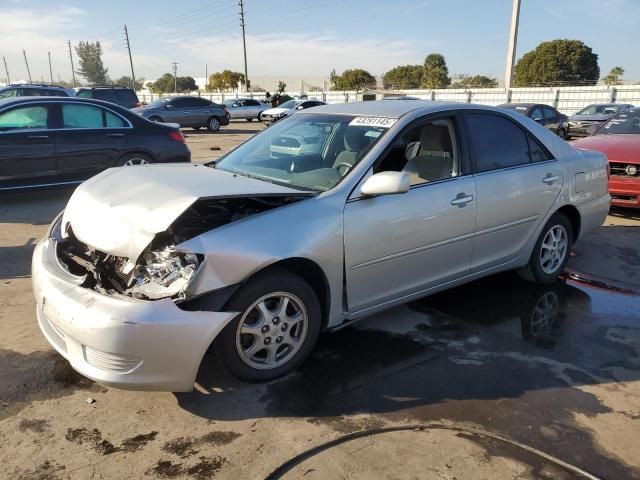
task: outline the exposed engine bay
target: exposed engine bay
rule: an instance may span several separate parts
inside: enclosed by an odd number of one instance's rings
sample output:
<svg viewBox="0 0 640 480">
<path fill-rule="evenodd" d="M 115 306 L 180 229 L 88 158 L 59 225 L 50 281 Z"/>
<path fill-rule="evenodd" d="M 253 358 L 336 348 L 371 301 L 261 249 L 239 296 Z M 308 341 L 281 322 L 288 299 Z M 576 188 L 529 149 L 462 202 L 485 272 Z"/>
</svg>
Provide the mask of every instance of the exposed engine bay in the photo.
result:
<svg viewBox="0 0 640 480">
<path fill-rule="evenodd" d="M 180 301 L 186 299 L 186 289 L 198 270 L 205 256 L 180 252 L 176 246 L 203 233 L 227 224 L 310 197 L 309 193 L 299 195 L 284 195 L 199 199 L 177 218 L 166 231 L 158 234 L 137 259 L 130 259 L 107 254 L 92 248 L 78 240 L 73 233 L 73 226 L 69 225 L 64 235 L 60 234 L 60 223 L 52 229 L 52 236 L 57 242 L 57 256 L 62 265 L 73 275 L 85 277 L 82 286 L 93 289 L 105 295 L 123 294 L 135 298 L 147 300 L 170 298 Z"/>
</svg>

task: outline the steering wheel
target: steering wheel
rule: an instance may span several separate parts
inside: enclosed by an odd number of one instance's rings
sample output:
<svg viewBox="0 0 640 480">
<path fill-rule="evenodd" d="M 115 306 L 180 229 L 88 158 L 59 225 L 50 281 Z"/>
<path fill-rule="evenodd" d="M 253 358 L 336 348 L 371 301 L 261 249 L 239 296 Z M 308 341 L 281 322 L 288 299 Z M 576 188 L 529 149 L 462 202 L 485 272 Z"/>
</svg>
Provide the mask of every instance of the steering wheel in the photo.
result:
<svg viewBox="0 0 640 480">
<path fill-rule="evenodd" d="M 353 165 L 349 163 L 345 162 L 341 162 L 337 165 L 333 167 L 339 172 L 339 173 L 341 177 L 344 177 L 352 167 Z M 342 169 L 344 166 L 345 170 L 341 172 L 341 167 Z"/>
</svg>

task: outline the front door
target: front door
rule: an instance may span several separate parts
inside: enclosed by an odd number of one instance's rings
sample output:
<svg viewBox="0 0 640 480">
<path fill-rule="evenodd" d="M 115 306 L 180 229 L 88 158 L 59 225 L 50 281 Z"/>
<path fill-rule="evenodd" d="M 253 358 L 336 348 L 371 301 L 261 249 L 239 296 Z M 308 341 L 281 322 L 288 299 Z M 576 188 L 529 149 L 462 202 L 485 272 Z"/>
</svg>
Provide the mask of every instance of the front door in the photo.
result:
<svg viewBox="0 0 640 480">
<path fill-rule="evenodd" d="M 439 119 L 419 121 L 402 136 L 400 149 L 394 148 L 372 171 L 401 170 L 407 172 L 411 179 L 411 189 L 406 194 L 354 198 L 347 202 L 344 212 L 344 243 L 348 310 L 353 313 L 438 286 L 467 275 L 469 268 L 476 212 L 476 192 L 474 178 L 468 174 L 454 117 L 444 117 Z"/>
<path fill-rule="evenodd" d="M 133 133 L 127 122 L 123 118 L 108 110 L 95 105 L 76 103 L 61 103 L 59 113 L 61 128 L 55 132 L 57 150 L 56 154 L 59 173 L 64 180 L 79 180 L 87 178 L 105 169 L 115 165 L 125 146 L 130 140 Z"/>
<path fill-rule="evenodd" d="M 46 104 L 31 104 L 25 105 L 6 110 L 0 113 L 0 189 L 21 186 L 49 184 L 56 182 L 56 172 L 55 143 L 51 134 L 49 108 Z"/>
<path fill-rule="evenodd" d="M 471 267 L 472 273 L 505 264 L 517 258 L 557 199 L 562 187 L 564 176 L 560 163 L 528 132 L 508 117 L 488 112 L 466 114 L 467 132 L 472 146 L 474 175 L 477 192 L 477 230 L 474 240 Z"/>
</svg>

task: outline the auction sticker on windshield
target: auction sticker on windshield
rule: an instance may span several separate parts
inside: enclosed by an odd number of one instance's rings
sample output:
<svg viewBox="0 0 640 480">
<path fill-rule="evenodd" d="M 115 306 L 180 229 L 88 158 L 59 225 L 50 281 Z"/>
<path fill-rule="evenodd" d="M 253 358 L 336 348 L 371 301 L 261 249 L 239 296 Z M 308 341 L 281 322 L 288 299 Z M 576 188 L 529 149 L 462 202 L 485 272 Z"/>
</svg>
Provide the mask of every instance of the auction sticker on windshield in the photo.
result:
<svg viewBox="0 0 640 480">
<path fill-rule="evenodd" d="M 356 117 L 348 124 L 351 126 L 369 126 L 385 128 L 389 128 L 394 125 L 398 120 L 394 118 L 382 117 Z"/>
</svg>

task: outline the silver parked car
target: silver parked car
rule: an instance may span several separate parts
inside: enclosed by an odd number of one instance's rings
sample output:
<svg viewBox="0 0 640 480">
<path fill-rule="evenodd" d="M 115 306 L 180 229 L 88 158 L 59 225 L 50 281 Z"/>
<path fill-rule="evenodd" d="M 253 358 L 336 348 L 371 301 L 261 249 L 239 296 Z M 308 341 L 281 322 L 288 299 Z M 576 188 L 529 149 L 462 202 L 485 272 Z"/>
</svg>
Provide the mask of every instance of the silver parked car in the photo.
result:
<svg viewBox="0 0 640 480">
<path fill-rule="evenodd" d="M 204 127 L 213 132 L 218 130 L 222 126 L 228 125 L 230 117 L 228 111 L 224 105 L 220 105 L 203 98 L 191 96 L 181 96 L 177 97 L 167 97 L 158 99 L 145 106 L 130 109 L 134 112 L 149 120 L 166 123 L 173 123 L 178 124 L 182 127 L 191 127 L 197 130 Z"/>
<path fill-rule="evenodd" d="M 257 120 L 262 121 L 261 115 L 263 111 L 271 108 L 271 104 L 264 103 L 258 100 L 249 98 L 240 98 L 238 99 L 228 100 L 226 104 L 231 120 L 242 119 L 249 121 Z"/>
<path fill-rule="evenodd" d="M 515 269 L 532 282 L 551 283 L 563 271 L 573 243 L 604 222 L 609 206 L 606 157 L 600 153 L 577 150 L 542 126 L 517 113 L 490 107 L 405 100 L 355 103 L 317 107 L 278 122 L 211 165 L 153 165 L 105 171 L 82 184 L 34 250 L 32 274 L 39 326 L 50 343 L 81 373 L 101 383 L 123 388 L 190 391 L 205 352 L 212 345 L 222 365 L 237 377 L 249 381 L 271 380 L 294 369 L 310 354 L 322 330 L 338 328 L 380 310 L 501 271 Z"/>
</svg>

